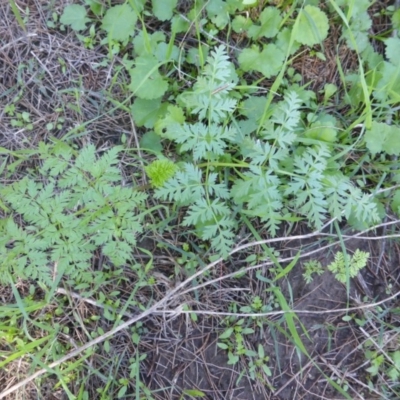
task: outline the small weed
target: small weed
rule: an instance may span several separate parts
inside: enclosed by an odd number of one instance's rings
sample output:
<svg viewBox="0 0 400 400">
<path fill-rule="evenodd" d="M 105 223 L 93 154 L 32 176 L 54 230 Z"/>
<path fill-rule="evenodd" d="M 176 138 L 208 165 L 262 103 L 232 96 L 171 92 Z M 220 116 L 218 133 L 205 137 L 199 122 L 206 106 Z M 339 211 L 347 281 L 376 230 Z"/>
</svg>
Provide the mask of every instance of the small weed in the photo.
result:
<svg viewBox="0 0 400 400">
<path fill-rule="evenodd" d="M 313 274 L 321 275 L 324 271 L 322 266 L 320 262 L 316 260 L 311 260 L 304 263 L 304 270 L 303 277 L 307 284 L 311 283 L 313 280 Z"/>
<path fill-rule="evenodd" d="M 361 251 L 357 249 L 352 257 L 350 257 L 348 262 L 348 266 L 347 268 L 346 258 L 342 252 L 337 252 L 335 256 L 335 261 L 328 265 L 328 270 L 335 274 L 335 278 L 340 282 L 345 283 L 348 279 L 348 277 L 352 278 L 356 277 L 360 270 L 366 266 L 369 257 L 369 253 Z"/>
</svg>

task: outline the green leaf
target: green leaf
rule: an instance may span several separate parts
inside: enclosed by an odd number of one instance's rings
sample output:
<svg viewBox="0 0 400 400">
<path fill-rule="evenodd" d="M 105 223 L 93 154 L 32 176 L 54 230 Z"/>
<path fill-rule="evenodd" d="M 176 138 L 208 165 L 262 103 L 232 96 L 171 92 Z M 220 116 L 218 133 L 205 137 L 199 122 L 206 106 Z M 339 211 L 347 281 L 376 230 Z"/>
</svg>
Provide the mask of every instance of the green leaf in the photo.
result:
<svg viewBox="0 0 400 400">
<path fill-rule="evenodd" d="M 310 127 L 305 133 L 305 137 L 326 142 L 332 143 L 336 141 L 337 133 L 336 123 L 337 123 L 336 119 L 330 115 L 326 114 L 323 114 L 318 117 L 317 121 L 313 122 Z"/>
<path fill-rule="evenodd" d="M 253 47 L 244 49 L 240 54 L 238 59 L 240 67 L 246 72 L 249 71 L 254 70 L 262 73 L 265 77 L 269 78 L 276 75 L 280 72 L 285 56 L 283 52 L 274 44 L 269 44 L 263 47 L 261 54 L 257 47 L 253 46 Z"/>
<path fill-rule="evenodd" d="M 184 390 L 183 393 L 189 396 L 194 397 L 199 397 L 201 398 L 206 396 L 204 392 L 198 390 L 192 389 L 186 389 L 188 390 Z"/>
<path fill-rule="evenodd" d="M 137 34 L 133 40 L 133 47 L 135 54 L 139 55 L 152 54 L 154 55 L 154 50 L 160 42 L 165 44 L 165 34 L 159 31 L 157 31 L 152 34 L 147 34 L 142 31 Z"/>
<path fill-rule="evenodd" d="M 385 47 L 386 45 L 385 54 L 386 56 L 391 63 L 395 65 L 399 65 L 400 63 L 400 38 L 396 37 L 392 37 L 385 40 Z"/>
<path fill-rule="evenodd" d="M 224 29 L 227 24 L 228 24 L 230 20 L 229 13 L 229 6 L 225 1 L 221 0 L 212 0 L 206 4 L 207 13 L 212 22 L 220 29 Z"/>
<path fill-rule="evenodd" d="M 396 191 L 393 196 L 391 204 L 391 208 L 394 213 L 400 216 L 400 190 L 396 190 Z"/>
<path fill-rule="evenodd" d="M 86 29 L 86 24 L 91 20 L 87 16 L 86 9 L 81 5 L 73 4 L 75 5 L 70 5 L 66 6 L 60 19 L 60 21 L 62 24 L 71 26 L 72 29 L 78 31 Z"/>
<path fill-rule="evenodd" d="M 157 188 L 163 186 L 165 182 L 172 178 L 177 170 L 177 166 L 172 161 L 165 159 L 157 160 L 153 162 L 145 168 L 146 173 L 151 181 L 152 185 Z"/>
<path fill-rule="evenodd" d="M 234 329 L 231 327 L 227 329 L 220 335 L 219 336 L 220 341 L 222 339 L 226 339 L 230 338 L 230 337 L 233 333 Z"/>
<path fill-rule="evenodd" d="M 122 386 L 119 390 L 117 394 L 117 398 L 120 399 L 124 397 L 126 392 L 127 392 L 128 386 L 124 385 L 125 386 Z"/>
<path fill-rule="evenodd" d="M 154 16 L 161 21 L 165 21 L 171 19 L 173 15 L 173 12 L 177 4 L 177 0 L 152 0 L 152 7 Z"/>
<path fill-rule="evenodd" d="M 153 128 L 155 123 L 155 122 L 163 110 L 161 106 L 161 98 L 149 100 L 146 99 L 136 98 L 131 108 L 131 113 L 136 126 L 140 127 L 144 126 L 147 128 Z"/>
<path fill-rule="evenodd" d="M 393 29 L 400 29 L 400 9 L 398 9 L 393 13 L 392 20 Z"/>
<path fill-rule="evenodd" d="M 239 361 L 239 357 L 238 355 L 234 355 L 232 352 L 228 352 L 228 360 L 227 364 L 229 365 L 233 365 L 237 363 Z"/>
<path fill-rule="evenodd" d="M 152 151 L 155 153 L 161 153 L 163 146 L 162 147 L 160 136 L 155 133 L 155 132 L 151 131 L 147 132 L 141 137 L 140 142 L 140 147 L 143 149 L 147 149 Z"/>
<path fill-rule="evenodd" d="M 110 39 L 123 42 L 128 39 L 133 36 L 135 27 L 137 20 L 137 16 L 133 9 L 126 3 L 122 5 L 117 5 L 112 7 L 108 9 L 103 19 L 101 27 L 108 33 Z"/>
<path fill-rule="evenodd" d="M 342 36 L 342 38 L 346 39 L 347 46 L 351 49 L 360 52 L 364 51 L 367 47 L 369 43 L 369 34 L 368 30 L 372 27 L 372 21 L 368 13 L 369 12 L 359 12 L 356 17 L 352 19 L 349 28 L 344 29 Z"/>
<path fill-rule="evenodd" d="M 257 39 L 261 37 L 271 38 L 275 37 L 279 30 L 279 27 L 282 21 L 282 18 L 279 11 L 276 7 L 266 7 L 262 12 L 259 17 L 259 21 L 261 22 L 261 25 L 253 25 L 249 28 L 248 33 L 249 37 L 254 38 L 252 39 Z"/>
<path fill-rule="evenodd" d="M 163 135 L 168 129 L 170 127 L 177 124 L 183 124 L 185 121 L 185 116 L 182 108 L 173 105 L 169 105 L 167 109 L 166 115 L 158 120 L 155 124 L 155 132 L 159 135 Z"/>
<path fill-rule="evenodd" d="M 263 370 L 266 375 L 270 377 L 272 376 L 272 373 L 270 369 L 267 365 L 263 364 L 262 367 Z"/>
<path fill-rule="evenodd" d="M 105 6 L 101 4 L 98 0 L 85 0 L 86 5 L 89 5 L 90 8 L 93 13 L 97 16 L 99 16 L 104 12 Z"/>
<path fill-rule="evenodd" d="M 142 99 L 156 99 L 163 96 L 168 88 L 168 84 L 160 74 L 158 71 L 160 65 L 155 57 L 150 55 L 143 55 L 136 58 L 135 63 L 136 66 L 130 71 L 131 79 L 131 84 L 128 86 L 133 93 Z"/>
<path fill-rule="evenodd" d="M 301 10 L 294 27 L 294 36 L 296 41 L 300 43 L 311 47 L 322 42 L 327 38 L 329 27 L 328 19 L 325 13 L 317 7 L 311 5 L 307 5 Z"/>
<path fill-rule="evenodd" d="M 365 138 L 366 143 L 367 147 L 373 155 L 378 154 L 376 153 L 384 152 L 390 155 L 400 155 L 400 128 L 395 126 L 386 124 L 387 123 L 373 121 L 371 128 L 366 131 Z"/>
<path fill-rule="evenodd" d="M 232 29 L 237 33 L 241 33 L 245 31 L 251 27 L 252 25 L 253 24 L 251 19 L 243 16 L 242 15 L 238 15 L 237 17 L 236 15 L 232 22 Z"/>
</svg>

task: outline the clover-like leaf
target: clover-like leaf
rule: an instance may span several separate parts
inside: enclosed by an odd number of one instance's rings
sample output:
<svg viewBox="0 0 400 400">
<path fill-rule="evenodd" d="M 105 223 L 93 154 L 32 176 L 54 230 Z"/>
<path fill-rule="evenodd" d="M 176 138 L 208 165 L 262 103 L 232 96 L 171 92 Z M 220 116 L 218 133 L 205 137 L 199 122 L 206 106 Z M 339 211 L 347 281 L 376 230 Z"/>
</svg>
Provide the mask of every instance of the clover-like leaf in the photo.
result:
<svg viewBox="0 0 400 400">
<path fill-rule="evenodd" d="M 60 19 L 60 21 L 62 24 L 71 26 L 72 29 L 78 31 L 86 29 L 86 23 L 90 21 L 90 20 L 87 16 L 86 10 L 84 6 L 75 4 L 66 6 Z"/>
</svg>

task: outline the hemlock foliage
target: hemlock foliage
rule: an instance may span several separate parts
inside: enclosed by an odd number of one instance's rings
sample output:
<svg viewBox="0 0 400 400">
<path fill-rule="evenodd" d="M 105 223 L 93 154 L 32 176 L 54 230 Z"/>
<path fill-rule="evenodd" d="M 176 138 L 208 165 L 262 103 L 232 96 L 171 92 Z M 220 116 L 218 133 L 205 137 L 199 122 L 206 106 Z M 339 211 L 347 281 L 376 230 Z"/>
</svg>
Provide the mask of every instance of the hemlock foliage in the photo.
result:
<svg viewBox="0 0 400 400">
<path fill-rule="evenodd" d="M 90 145 L 80 150 L 78 154 L 66 144 L 58 143 L 55 147 L 41 143 L 39 150 L 40 158 L 44 161 L 37 175 L 26 177 L 9 185 L 0 187 L 0 195 L 7 209 L 8 217 L 2 221 L 0 228 L 0 282 L 4 283 L 9 282 L 10 276 L 26 279 L 37 279 L 49 286 L 54 279 L 64 276 L 77 282 L 87 282 L 93 280 L 95 275 L 92 269 L 92 260 L 96 252 L 100 252 L 113 266 L 120 266 L 132 260 L 132 252 L 136 242 L 136 235 L 143 230 L 143 205 L 148 195 L 137 191 L 130 187 L 123 187 L 121 173 L 118 167 L 118 157 L 121 147 L 115 146 L 98 158 L 94 145 Z M 97 270 L 97 278 L 102 274 Z"/>
<path fill-rule="evenodd" d="M 236 212 L 260 218 L 269 234 L 275 235 L 282 221 L 292 221 L 299 217 L 308 220 L 311 227 L 319 229 L 327 218 L 348 218 L 352 215 L 368 224 L 379 221 L 376 205 L 341 172 L 339 165 L 333 159 L 333 146 L 324 142 L 304 146 L 301 140 L 304 134 L 301 124 L 301 111 L 302 101 L 296 92 L 288 92 L 282 101 L 276 105 L 272 114 L 263 124 L 259 131 L 242 132 L 230 117 L 238 103 L 231 94 L 235 88 L 235 80 L 229 72 L 234 67 L 230 64 L 224 47 L 220 46 L 209 56 L 203 73 L 191 92 L 184 94 L 187 120 L 195 113 L 199 121 L 169 124 L 161 135 L 178 144 L 178 152 L 189 156 L 194 161 L 183 164 L 179 172 L 156 191 L 156 197 L 187 207 L 183 224 L 193 226 L 202 240 L 211 240 L 212 248 L 219 254 L 225 255 L 233 248 L 236 224 Z"/>
</svg>

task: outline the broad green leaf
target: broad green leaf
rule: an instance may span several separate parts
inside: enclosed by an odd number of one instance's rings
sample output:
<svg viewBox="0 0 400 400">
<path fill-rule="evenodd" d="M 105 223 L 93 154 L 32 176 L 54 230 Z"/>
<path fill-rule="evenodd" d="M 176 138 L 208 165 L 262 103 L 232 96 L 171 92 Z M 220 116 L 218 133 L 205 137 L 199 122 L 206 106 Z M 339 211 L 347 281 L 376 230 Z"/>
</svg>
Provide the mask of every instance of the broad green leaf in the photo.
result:
<svg viewBox="0 0 400 400">
<path fill-rule="evenodd" d="M 172 105 L 168 106 L 166 115 L 158 120 L 155 124 L 155 132 L 159 135 L 165 134 L 165 130 L 167 130 L 169 126 L 176 124 L 183 124 L 185 121 L 185 116 L 183 111 L 180 107 Z"/>
<path fill-rule="evenodd" d="M 90 8 L 93 13 L 97 16 L 99 16 L 104 12 L 105 6 L 101 4 L 98 0 L 85 0 L 86 5 L 89 5 Z"/>
<path fill-rule="evenodd" d="M 251 70 L 257 70 L 257 66 L 260 66 L 259 60 L 260 58 L 260 52 L 257 46 L 253 46 L 249 48 L 245 48 L 240 54 L 238 59 L 240 67 L 242 68 L 244 72 L 247 72 Z"/>
<path fill-rule="evenodd" d="M 300 43 L 296 41 L 292 41 L 292 29 L 286 28 L 284 28 L 279 31 L 275 43 L 278 48 L 286 55 L 289 50 L 289 55 L 291 55 L 297 52 L 297 50 L 301 47 Z"/>
<path fill-rule="evenodd" d="M 70 5 L 66 6 L 60 19 L 60 21 L 62 24 L 71 26 L 72 29 L 78 31 L 86 29 L 86 24 L 91 20 L 87 16 L 86 9 L 81 5 L 73 4 L 75 5 Z"/>
<path fill-rule="evenodd" d="M 360 52 L 364 51 L 367 47 L 369 43 L 369 32 L 368 32 L 372 25 L 372 20 L 367 12 L 362 12 L 357 15 L 357 18 L 353 19 L 352 20 L 349 28 L 344 29 L 342 37 L 346 39 L 347 44 L 350 49 Z"/>
<path fill-rule="evenodd" d="M 228 360 L 227 364 L 229 365 L 233 365 L 237 363 L 239 361 L 239 357 L 238 355 L 234 355 L 232 352 L 228 352 Z"/>
<path fill-rule="evenodd" d="M 154 50 L 159 42 L 165 42 L 166 37 L 162 32 L 157 31 L 152 34 L 146 34 L 146 35 L 142 32 L 138 33 L 133 40 L 133 48 L 136 55 L 154 54 Z"/>
<path fill-rule="evenodd" d="M 249 28 L 248 33 L 249 37 L 254 38 L 252 39 L 257 39 L 261 37 L 271 38 L 275 37 L 279 30 L 279 27 L 282 20 L 279 10 L 275 7 L 266 7 L 262 12 L 259 17 L 261 25 L 254 25 Z"/>
<path fill-rule="evenodd" d="M 284 53 L 274 44 L 269 44 L 264 47 L 261 53 L 259 51 L 257 47 L 253 47 L 245 49 L 240 53 L 238 61 L 241 68 L 246 72 L 252 70 L 254 70 L 262 73 L 265 77 L 269 78 L 273 76 L 278 74 L 280 70 L 285 57 Z"/>
<path fill-rule="evenodd" d="M 159 64 L 155 57 L 150 55 L 143 55 L 136 58 L 135 62 L 136 66 L 130 71 L 131 79 L 131 83 L 129 87 L 135 95 L 143 99 L 156 99 L 163 96 L 168 88 L 168 83 L 163 78 L 158 71 Z"/>
<path fill-rule="evenodd" d="M 179 48 L 178 47 L 174 45 L 171 50 L 168 44 L 164 42 L 159 42 L 161 43 L 158 43 L 153 54 L 154 54 L 158 61 L 168 61 L 173 60 L 171 61 L 179 62 L 180 56 L 181 53 Z"/>
<path fill-rule="evenodd" d="M 189 29 L 189 22 L 183 19 L 181 16 L 177 15 L 173 17 L 171 21 L 171 31 L 173 34 L 185 32 Z"/>
<path fill-rule="evenodd" d="M 328 83 L 324 85 L 324 103 L 326 104 L 329 99 L 337 92 L 338 88 L 336 85 L 329 83 Z"/>
<path fill-rule="evenodd" d="M 109 35 L 110 39 L 123 42 L 128 39 L 133 36 L 135 27 L 137 20 L 137 16 L 133 9 L 126 3 L 122 5 L 117 5 L 112 7 L 108 9 L 105 15 L 101 26 Z"/>
<path fill-rule="evenodd" d="M 332 143 L 336 141 L 337 134 L 336 119 L 330 115 L 324 114 L 318 117 L 317 121 L 311 124 L 310 128 L 305 132 L 305 136 L 308 138 Z"/>
<path fill-rule="evenodd" d="M 237 33 L 241 33 L 245 31 L 251 27 L 253 23 L 251 19 L 243 16 L 242 15 L 238 15 L 237 17 L 236 15 L 232 22 L 232 29 Z"/>
<path fill-rule="evenodd" d="M 161 21 L 165 21 L 171 19 L 173 15 L 173 12 L 177 4 L 177 0 L 152 0 L 152 7 L 154 16 Z"/>
<path fill-rule="evenodd" d="M 384 152 L 390 155 L 400 155 L 400 128 L 393 126 L 389 125 L 385 123 L 373 121 L 371 128 L 366 131 L 365 138 L 367 146 L 370 152 L 374 155 L 381 152 Z"/>
<path fill-rule="evenodd" d="M 159 116 L 162 111 L 160 98 L 151 100 L 147 100 L 139 98 L 136 98 L 131 108 L 131 114 L 136 125 L 139 127 L 145 126 L 147 128 L 153 128 L 155 122 Z"/>
<path fill-rule="evenodd" d="M 378 82 L 376 86 L 376 90 L 373 92 L 373 96 L 377 99 L 383 102 L 388 99 L 393 102 L 397 103 L 400 102 L 400 63 L 396 65 L 385 61 L 379 72 L 381 73 L 381 77 Z"/>
<path fill-rule="evenodd" d="M 140 142 L 140 147 L 143 149 L 147 149 L 151 150 L 156 153 L 160 153 L 162 150 L 161 139 L 159 135 L 152 131 L 148 132 L 147 132 L 141 137 Z"/>
<path fill-rule="evenodd" d="M 396 37 L 392 37 L 390 38 L 385 40 L 386 49 L 385 50 L 385 54 L 387 58 L 391 63 L 395 65 L 399 65 L 400 63 L 400 38 Z"/>
<path fill-rule="evenodd" d="M 208 15 L 211 20 L 219 29 L 223 29 L 230 21 L 229 12 L 229 6 L 225 1 L 221 0 L 212 0 L 207 3 L 206 8 Z"/>
<path fill-rule="evenodd" d="M 325 13 L 315 6 L 307 5 L 300 12 L 300 14 L 296 21 L 294 28 L 294 36 L 296 41 L 300 43 L 311 47 L 315 45 L 323 42 L 326 38 L 328 34 L 329 26 L 328 19 Z"/>
</svg>

